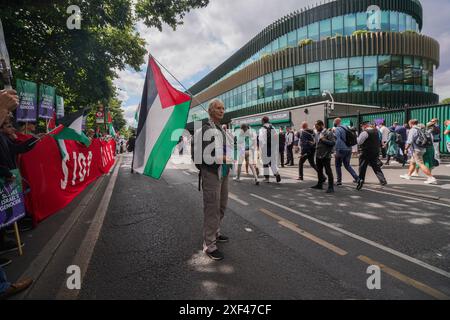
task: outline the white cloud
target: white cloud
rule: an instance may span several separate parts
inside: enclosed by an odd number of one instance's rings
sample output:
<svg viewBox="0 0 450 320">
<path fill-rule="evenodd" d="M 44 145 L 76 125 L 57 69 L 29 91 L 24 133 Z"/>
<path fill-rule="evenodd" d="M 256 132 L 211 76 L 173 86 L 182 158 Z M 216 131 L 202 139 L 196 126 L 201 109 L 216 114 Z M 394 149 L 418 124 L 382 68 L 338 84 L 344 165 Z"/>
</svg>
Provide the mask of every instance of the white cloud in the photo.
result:
<svg viewBox="0 0 450 320">
<path fill-rule="evenodd" d="M 188 88 L 199 80 L 199 75 L 203 75 L 211 71 L 244 45 L 267 26 L 283 16 L 297 10 L 310 6 L 315 6 L 318 1 L 308 0 L 244 0 L 212 0 L 206 8 L 194 10 L 185 16 L 184 25 L 180 26 L 174 33 L 170 27 L 165 26 L 162 33 L 155 29 L 150 29 L 139 23 L 137 28 L 141 35 L 147 42 L 146 48 Z M 450 97 L 450 61 L 447 57 L 450 53 L 450 32 L 444 27 L 447 23 L 450 4 L 447 0 L 429 0 L 421 2 L 424 8 L 424 28 L 423 33 L 432 36 L 441 43 L 441 66 L 435 74 L 436 82 L 436 91 L 441 98 Z M 126 92 L 133 103 L 140 99 L 145 77 L 146 65 L 143 65 L 140 73 L 128 70 L 119 73 L 121 78 L 115 82 Z M 170 76 L 166 74 L 168 80 L 177 88 L 182 89 Z"/>
<path fill-rule="evenodd" d="M 166 26 L 162 32 L 153 29 L 149 30 L 142 24 L 138 24 L 138 30 L 147 43 L 147 49 L 182 82 L 188 87 L 192 85 L 189 80 L 198 73 L 211 71 L 225 60 L 257 34 L 266 26 L 282 16 L 301 8 L 313 1 L 285 0 L 281 2 L 275 1 L 265 1 L 263 6 L 260 0 L 230 0 L 224 1 L 212 0 L 207 8 L 192 11 L 184 18 L 184 24 L 175 31 Z"/>
<path fill-rule="evenodd" d="M 137 110 L 138 105 L 129 105 L 127 106 L 122 108 L 124 111 L 124 118 L 129 126 L 133 126 L 135 125 L 135 121 L 134 119 L 136 110 Z"/>
<path fill-rule="evenodd" d="M 124 103 L 131 97 L 136 97 L 141 95 L 143 88 L 145 78 L 145 74 L 141 72 L 136 72 L 132 70 L 127 69 L 118 72 L 119 77 L 114 81 L 115 85 L 119 88 L 119 96 Z"/>
</svg>

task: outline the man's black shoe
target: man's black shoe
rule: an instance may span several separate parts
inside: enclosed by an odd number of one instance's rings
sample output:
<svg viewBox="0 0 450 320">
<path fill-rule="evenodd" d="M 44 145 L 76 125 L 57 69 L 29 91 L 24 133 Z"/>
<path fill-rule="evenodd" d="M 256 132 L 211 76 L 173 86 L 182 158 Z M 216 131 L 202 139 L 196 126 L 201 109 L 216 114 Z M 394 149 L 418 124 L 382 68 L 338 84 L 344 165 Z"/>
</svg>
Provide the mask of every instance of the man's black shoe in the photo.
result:
<svg viewBox="0 0 450 320">
<path fill-rule="evenodd" d="M 277 183 L 280 183 L 281 181 L 281 176 L 278 174 L 275 176 L 276 178 Z"/>
<path fill-rule="evenodd" d="M 357 184 L 357 188 L 356 188 L 358 191 L 362 189 L 364 184 L 364 180 L 360 179 Z"/>
<path fill-rule="evenodd" d="M 321 185 L 316 185 L 311 187 L 312 189 L 323 190 L 323 186 Z"/>
<path fill-rule="evenodd" d="M 12 260 L 5 258 L 0 258 L 0 267 L 4 267 L 12 263 Z"/>
<path fill-rule="evenodd" d="M 217 237 L 216 240 L 217 242 L 221 243 L 225 243 L 229 242 L 229 237 L 222 235 L 221 235 Z"/>
<path fill-rule="evenodd" d="M 338 186 L 342 186 L 342 182 L 337 182 L 336 185 Z"/>
<path fill-rule="evenodd" d="M 334 193 L 334 189 L 332 188 L 328 188 L 326 192 L 327 193 Z"/>
<path fill-rule="evenodd" d="M 380 183 L 382 187 L 383 186 L 386 186 L 387 185 L 387 181 L 384 181 Z"/>
<path fill-rule="evenodd" d="M 215 251 L 211 252 L 206 252 L 207 256 L 213 260 L 218 261 L 225 259 L 224 258 L 223 254 L 217 249 Z"/>
</svg>

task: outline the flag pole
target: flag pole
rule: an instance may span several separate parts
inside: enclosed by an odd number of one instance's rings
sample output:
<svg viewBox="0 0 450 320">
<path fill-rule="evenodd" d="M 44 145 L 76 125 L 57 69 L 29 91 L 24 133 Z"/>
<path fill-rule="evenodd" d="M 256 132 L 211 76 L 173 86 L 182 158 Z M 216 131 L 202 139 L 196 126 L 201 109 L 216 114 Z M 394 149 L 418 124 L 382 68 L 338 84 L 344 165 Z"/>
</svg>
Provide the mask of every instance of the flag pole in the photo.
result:
<svg viewBox="0 0 450 320">
<path fill-rule="evenodd" d="M 192 99 L 196 101 L 202 108 L 206 113 L 207 111 L 207 110 L 203 104 L 177 79 L 164 65 L 162 65 L 151 53 L 150 56 L 151 57 L 172 77 L 176 80 L 181 87 L 190 95 Z"/>
<path fill-rule="evenodd" d="M 131 173 L 134 174 L 134 167 L 133 169 L 135 154 L 135 147 L 133 147 L 133 151 L 131 167 Z M 140 114 L 140 111 L 141 106 L 139 103 L 137 111 L 135 112 L 137 113 L 138 109 Z M 137 136 L 137 132 L 139 124 L 138 123 L 136 129 L 135 127 L 136 133 Z M 138 118 L 139 120 L 139 116 L 138 114 Z M 136 141 L 135 142 L 136 144 Z"/>
</svg>

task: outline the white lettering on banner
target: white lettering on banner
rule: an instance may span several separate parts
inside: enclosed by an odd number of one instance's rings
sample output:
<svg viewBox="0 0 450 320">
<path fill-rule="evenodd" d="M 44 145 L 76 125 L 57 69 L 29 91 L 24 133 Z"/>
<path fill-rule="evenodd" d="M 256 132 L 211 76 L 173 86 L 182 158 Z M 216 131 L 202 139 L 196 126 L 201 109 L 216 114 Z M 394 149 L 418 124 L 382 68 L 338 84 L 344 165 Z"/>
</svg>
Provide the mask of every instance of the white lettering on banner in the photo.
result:
<svg viewBox="0 0 450 320">
<path fill-rule="evenodd" d="M 76 178 L 77 164 L 77 160 L 76 162 L 77 157 L 76 152 L 73 152 L 74 165 L 73 176 L 72 183 L 73 187 L 75 184 Z"/>
<path fill-rule="evenodd" d="M 80 168 L 79 174 L 80 178 L 80 182 L 83 182 L 85 178 L 87 172 L 86 167 L 87 163 L 86 162 L 86 158 L 83 153 L 82 155 L 81 152 L 78 157 L 78 164 Z"/>
<path fill-rule="evenodd" d="M 61 180 L 61 189 L 64 190 L 65 190 L 67 186 L 69 173 L 68 170 L 67 162 L 69 159 L 69 155 L 67 154 L 66 153 L 64 157 L 62 160 L 62 166 L 63 176 L 63 180 Z"/>
<path fill-rule="evenodd" d="M 91 175 L 90 174 L 90 170 L 93 157 L 93 156 L 92 152 L 89 152 L 88 155 L 88 161 L 87 168 L 88 166 L 87 171 L 87 176 Z"/>
<path fill-rule="evenodd" d="M 72 152 L 72 159 L 70 159 L 69 152 L 62 161 L 63 178 L 61 181 L 61 189 L 64 190 L 66 189 L 69 178 L 69 171 L 67 162 L 72 160 L 74 169 L 73 170 L 72 185 L 74 186 L 77 182 L 77 178 L 79 182 L 83 182 L 90 174 L 90 168 L 92 163 L 93 155 L 91 151 L 89 151 L 87 157 L 82 153 Z"/>
<path fill-rule="evenodd" d="M 102 161 L 103 166 L 106 167 L 108 164 L 109 163 L 114 160 L 114 153 L 111 146 L 109 145 L 104 148 L 102 146 L 100 149 L 101 153 Z"/>
<path fill-rule="evenodd" d="M 17 189 L 16 189 L 11 192 L 12 193 L 7 194 L 3 192 L 1 194 L 2 198 L 0 204 L 0 211 L 4 211 L 15 206 L 21 202 L 20 195 Z"/>
</svg>

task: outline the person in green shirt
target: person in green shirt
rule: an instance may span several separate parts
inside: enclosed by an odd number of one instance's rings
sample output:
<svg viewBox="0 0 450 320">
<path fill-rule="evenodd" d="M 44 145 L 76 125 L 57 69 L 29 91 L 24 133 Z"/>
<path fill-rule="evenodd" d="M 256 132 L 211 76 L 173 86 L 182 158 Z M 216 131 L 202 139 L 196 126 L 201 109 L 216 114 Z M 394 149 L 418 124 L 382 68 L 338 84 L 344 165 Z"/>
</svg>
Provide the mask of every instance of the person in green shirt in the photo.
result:
<svg viewBox="0 0 450 320">
<path fill-rule="evenodd" d="M 446 141 L 447 149 L 449 153 L 450 151 L 450 120 L 446 120 L 445 122 L 445 126 L 446 128 L 444 133 Z"/>
</svg>

